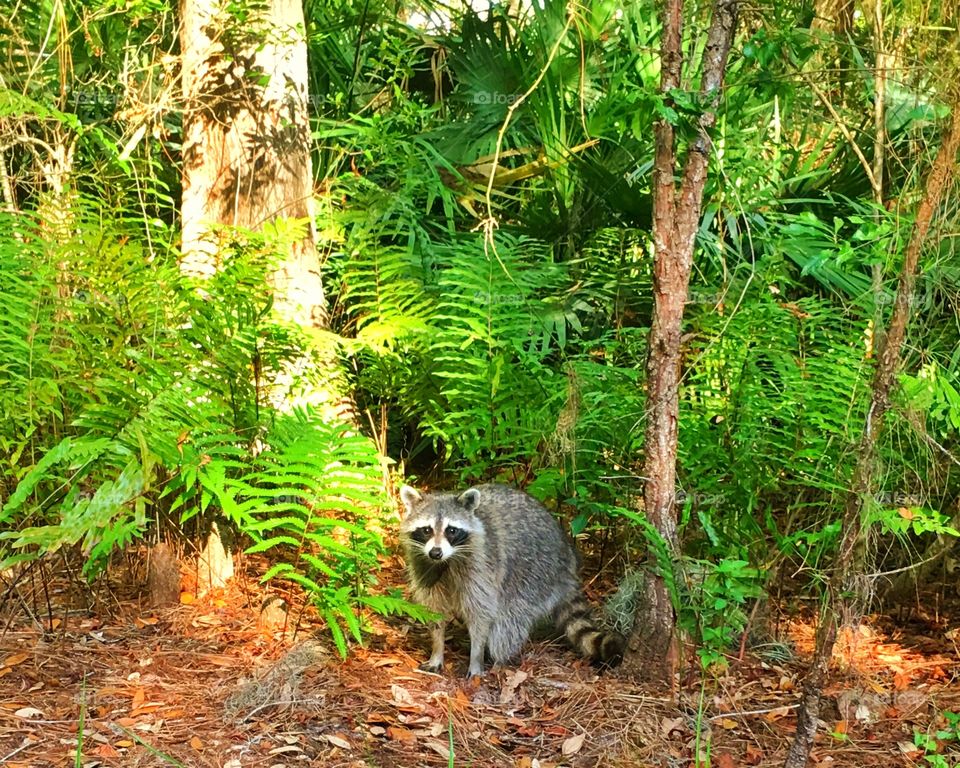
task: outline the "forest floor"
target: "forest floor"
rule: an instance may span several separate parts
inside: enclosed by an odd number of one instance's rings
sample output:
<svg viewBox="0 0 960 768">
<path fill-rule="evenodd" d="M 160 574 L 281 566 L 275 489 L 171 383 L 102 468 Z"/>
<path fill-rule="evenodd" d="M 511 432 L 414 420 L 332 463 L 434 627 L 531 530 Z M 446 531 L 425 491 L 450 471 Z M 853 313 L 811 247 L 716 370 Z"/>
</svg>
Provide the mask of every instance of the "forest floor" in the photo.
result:
<svg viewBox="0 0 960 768">
<path fill-rule="evenodd" d="M 301 615 L 295 641 L 279 615 L 261 614 L 262 591 L 255 580 L 237 580 L 229 589 L 164 610 L 147 609 L 131 590 L 109 589 L 112 602 L 93 611 L 70 612 L 70 585 L 47 584 L 50 610 L 27 622 L 24 607 L 35 613 L 44 591 L 35 583 L 36 594 L 2 606 L 10 619 L 0 639 L 0 765 L 10 768 L 58 766 L 187 766 L 227 768 L 298 766 L 454 766 L 536 768 L 594 766 L 696 766 L 728 767 L 781 765 L 794 731 L 799 688 L 814 632 L 800 617 L 782 621 L 780 631 L 796 652 L 789 662 L 764 662 L 748 650 L 743 661 L 733 659 L 724 674 L 689 677 L 680 688 L 678 702 L 646 693 L 620 670 L 599 674 L 561 646 L 531 642 L 517 667 L 497 670 L 470 682 L 460 676 L 466 665 L 466 640 L 462 633 L 448 639 L 448 666 L 443 676 L 418 671 L 429 643 L 427 630 L 401 619 L 375 620 L 367 643 L 341 662 L 318 621 Z M 910 623 L 871 617 L 841 645 L 822 712 L 823 721 L 812 756 L 815 765 L 846 766 L 957 765 L 956 728 L 942 712 L 960 712 L 960 654 L 951 629 L 960 625 L 960 602 L 953 596 L 955 624 L 946 608 L 914 611 Z M 916 734 L 936 735 L 940 735 L 918 749 Z M 394 562 L 386 570 L 387 580 L 401 577 Z"/>
</svg>

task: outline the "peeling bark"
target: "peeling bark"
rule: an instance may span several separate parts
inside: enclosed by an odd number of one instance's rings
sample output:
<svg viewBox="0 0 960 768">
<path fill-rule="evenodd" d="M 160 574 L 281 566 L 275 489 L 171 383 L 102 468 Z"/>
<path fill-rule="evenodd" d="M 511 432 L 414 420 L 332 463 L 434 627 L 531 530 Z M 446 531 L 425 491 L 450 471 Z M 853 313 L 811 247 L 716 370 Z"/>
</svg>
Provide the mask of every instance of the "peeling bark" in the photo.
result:
<svg viewBox="0 0 960 768">
<path fill-rule="evenodd" d="M 678 397 L 682 324 L 712 142 L 708 132 L 713 126 L 728 55 L 736 28 L 738 7 L 736 0 L 716 0 L 703 58 L 701 90 L 707 105 L 699 120 L 698 133 L 687 151 L 679 189 L 676 183 L 677 154 L 674 127 L 662 118 L 655 125 L 655 152 L 653 176 L 654 308 L 649 340 L 647 367 L 647 421 L 645 437 L 645 514 L 670 549 L 678 551 L 675 486 L 678 424 Z M 672 684 L 677 660 L 674 612 L 666 584 L 659 574 L 647 580 L 646 594 L 630 645 L 640 655 L 638 667 L 650 682 Z M 669 104 L 671 91 L 681 86 L 683 0 L 666 0 L 663 11 L 663 35 L 661 51 L 661 93 Z"/>
</svg>

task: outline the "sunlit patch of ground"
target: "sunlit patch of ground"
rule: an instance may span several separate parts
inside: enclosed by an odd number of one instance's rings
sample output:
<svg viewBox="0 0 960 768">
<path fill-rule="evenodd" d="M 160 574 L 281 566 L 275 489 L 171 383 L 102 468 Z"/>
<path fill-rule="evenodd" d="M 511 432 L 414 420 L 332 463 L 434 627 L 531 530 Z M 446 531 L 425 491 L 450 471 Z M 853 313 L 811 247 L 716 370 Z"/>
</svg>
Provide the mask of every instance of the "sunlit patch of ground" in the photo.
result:
<svg viewBox="0 0 960 768">
<path fill-rule="evenodd" d="M 109 620 L 77 615 L 52 607 L 57 626 L 46 634 L 18 617 L 0 640 L 0 764 L 7 766 L 73 766 L 80 739 L 84 766 L 369 766 L 512 766 L 693 766 L 698 753 L 715 767 L 781 765 L 793 731 L 805 655 L 814 639 L 811 625 L 794 618 L 783 629 L 801 656 L 784 662 L 766 661 L 750 652 L 722 674 L 706 678 L 688 674 L 677 703 L 645 694 L 637 684 L 617 673 L 599 674 L 562 647 L 531 643 L 517 667 L 492 671 L 480 681 L 464 681 L 466 641 L 461 632 L 448 641 L 452 652 L 444 676 L 419 672 L 429 642 L 426 630 L 401 620 L 372 620 L 374 633 L 343 662 L 335 655 L 320 626 L 301 616 L 295 644 L 278 626 L 262 627 L 259 609 L 262 596 L 251 582 L 163 612 L 141 608 L 134 598 L 117 602 Z M 960 710 L 960 690 L 955 681 L 958 657 L 945 621 L 897 626 L 875 619 L 843 637 L 822 713 L 824 723 L 813 754 L 816 764 L 861 767 L 924 764 L 922 752 L 910 751 L 915 731 L 930 730 L 942 710 Z"/>
</svg>

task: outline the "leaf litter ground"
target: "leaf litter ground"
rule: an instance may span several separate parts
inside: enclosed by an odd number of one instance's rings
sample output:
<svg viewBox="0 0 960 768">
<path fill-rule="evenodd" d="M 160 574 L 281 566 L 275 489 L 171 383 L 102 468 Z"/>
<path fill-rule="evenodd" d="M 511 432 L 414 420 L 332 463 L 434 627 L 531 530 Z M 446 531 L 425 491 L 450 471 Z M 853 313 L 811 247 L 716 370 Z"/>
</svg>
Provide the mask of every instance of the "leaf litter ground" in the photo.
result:
<svg viewBox="0 0 960 768">
<path fill-rule="evenodd" d="M 252 582 L 237 582 L 227 589 L 167 610 L 152 610 L 115 589 L 110 611 L 73 613 L 67 600 L 52 595 L 46 618 L 28 622 L 8 599 L 9 622 L 0 642 L 0 764 L 9 768 L 60 766 L 208 766 L 220 768 L 300 766 L 510 766 L 515 768 L 601 766 L 697 766 L 727 767 L 781 765 L 792 734 L 805 660 L 813 641 L 813 627 L 799 617 L 783 621 L 781 630 L 796 652 L 788 662 L 773 663 L 749 651 L 721 674 L 687 676 L 676 701 L 644 691 L 622 670 L 600 674 L 559 645 L 530 643 L 517 666 L 493 671 L 472 683 L 459 676 L 466 666 L 466 637 L 462 632 L 447 640 L 450 660 L 443 676 L 418 671 L 429 643 L 427 630 L 400 619 L 371 619 L 373 633 L 342 662 L 310 614 L 287 618 L 287 630 L 259 611 L 264 596 Z M 926 756 L 943 757 L 950 767 L 959 761 L 947 734 L 917 750 L 915 732 L 934 735 L 946 722 L 940 712 L 960 710 L 959 655 L 947 612 L 914 611 L 911 621 L 898 624 L 876 617 L 844 636 L 821 714 L 823 721 L 813 753 L 813 764 L 864 768 L 931 764 Z M 20 585 L 21 606 L 34 604 L 40 597 Z M 384 575 L 400 579 L 395 562 Z"/>
</svg>

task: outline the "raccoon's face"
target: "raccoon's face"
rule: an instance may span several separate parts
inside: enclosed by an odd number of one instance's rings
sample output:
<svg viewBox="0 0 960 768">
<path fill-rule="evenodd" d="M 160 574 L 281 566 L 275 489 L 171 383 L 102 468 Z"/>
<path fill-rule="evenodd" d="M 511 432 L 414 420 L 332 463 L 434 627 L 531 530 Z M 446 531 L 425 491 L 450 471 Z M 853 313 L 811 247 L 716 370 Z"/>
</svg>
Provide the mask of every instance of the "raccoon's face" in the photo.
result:
<svg viewBox="0 0 960 768">
<path fill-rule="evenodd" d="M 400 493 L 406 512 L 401 524 L 401 534 L 410 550 L 420 553 L 426 558 L 437 563 L 442 563 L 457 555 L 469 551 L 472 537 L 482 531 L 482 525 L 473 513 L 480 495 L 473 489 L 455 497 L 448 495 L 432 495 L 424 496 L 410 486 L 402 486 Z"/>
</svg>

